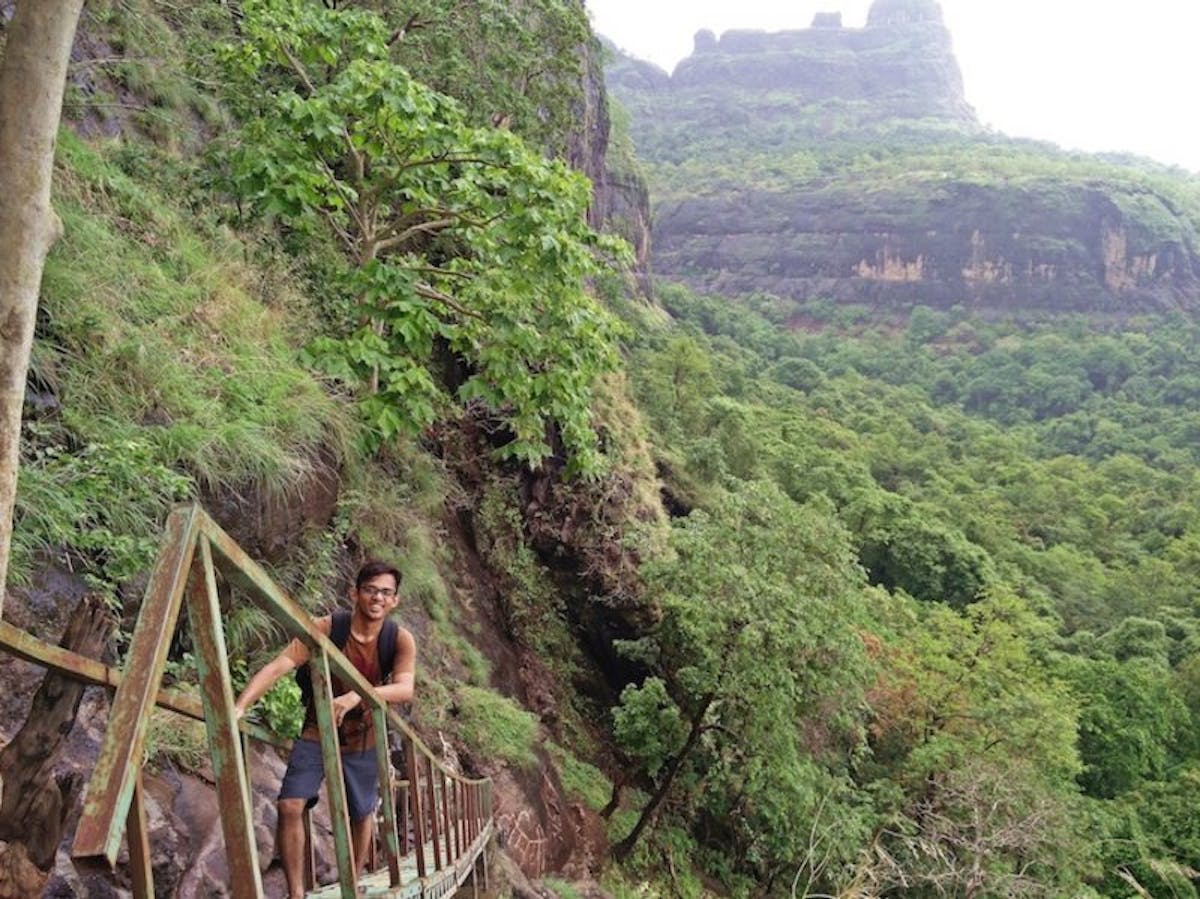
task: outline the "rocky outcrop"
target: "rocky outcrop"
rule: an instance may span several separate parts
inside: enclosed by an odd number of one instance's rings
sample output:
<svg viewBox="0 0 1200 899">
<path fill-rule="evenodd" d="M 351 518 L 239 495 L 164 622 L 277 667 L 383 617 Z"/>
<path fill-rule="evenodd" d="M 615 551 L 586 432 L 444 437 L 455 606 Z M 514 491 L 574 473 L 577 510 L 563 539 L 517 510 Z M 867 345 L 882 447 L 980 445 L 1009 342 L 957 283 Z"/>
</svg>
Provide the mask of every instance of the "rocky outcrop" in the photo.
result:
<svg viewBox="0 0 1200 899">
<path fill-rule="evenodd" d="M 885 180 L 866 193 L 854 179 L 835 180 L 782 192 L 746 192 L 688 199 L 660 210 L 656 234 L 656 266 L 705 291 L 729 294 L 763 291 L 798 299 L 824 297 L 840 301 L 903 307 L 917 303 L 947 307 L 958 303 L 986 307 L 1081 311 L 1149 310 L 1195 306 L 1200 297 L 1200 264 L 1194 232 L 1168 199 L 1132 186 L 1033 180 L 1021 185 L 949 182 L 934 177 Z"/>
<path fill-rule="evenodd" d="M 568 161 L 575 168 L 585 173 L 593 182 L 593 200 L 588 212 L 589 224 L 595 229 L 608 231 L 623 237 L 634 250 L 636 270 L 643 275 L 648 274 L 650 249 L 650 212 L 649 191 L 631 153 L 613 152 L 611 137 L 612 126 L 602 58 L 608 51 L 598 41 L 585 46 L 583 95 L 577 111 L 577 126 L 568 139 Z"/>
<path fill-rule="evenodd" d="M 779 32 L 731 30 L 718 37 L 706 29 L 695 34 L 693 54 L 679 63 L 670 76 L 650 64 L 618 56 L 609 66 L 608 79 L 614 95 L 634 113 L 634 139 L 643 158 L 683 161 L 700 143 L 777 148 L 810 140 L 861 138 L 892 130 L 898 120 L 920 123 L 922 130 L 972 132 L 980 130 L 974 112 L 965 100 L 961 75 L 938 4 L 932 0 L 899 0 L 875 5 L 865 28 L 843 28 L 839 13 L 818 13 L 811 28 Z"/>
<path fill-rule="evenodd" d="M 935 17 L 885 17 L 860 29 L 836 28 L 830 19 L 821 19 L 819 27 L 774 33 L 744 30 L 727 31 L 716 41 L 708 31 L 696 35 L 694 53 L 678 65 L 671 79 L 671 90 L 684 93 L 716 87 L 787 93 L 791 99 L 817 105 L 832 101 L 867 104 L 861 122 L 898 117 L 940 119 L 965 126 L 975 125 L 974 115 L 964 98 L 961 74 L 951 48 L 950 36 L 939 15 Z"/>
</svg>

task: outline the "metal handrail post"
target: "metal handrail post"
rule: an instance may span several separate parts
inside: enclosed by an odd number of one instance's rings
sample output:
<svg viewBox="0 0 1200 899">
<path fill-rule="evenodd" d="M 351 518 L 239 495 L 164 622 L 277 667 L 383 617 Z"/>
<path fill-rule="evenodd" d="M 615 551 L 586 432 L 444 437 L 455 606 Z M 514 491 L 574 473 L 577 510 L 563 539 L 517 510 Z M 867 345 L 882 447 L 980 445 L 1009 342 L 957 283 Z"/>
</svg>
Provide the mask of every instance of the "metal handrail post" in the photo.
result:
<svg viewBox="0 0 1200 899">
<path fill-rule="evenodd" d="M 396 818 L 394 802 L 394 779 L 389 750 L 387 718 L 384 708 L 376 706 L 371 709 L 376 739 L 375 743 L 380 793 L 384 799 L 382 803 L 384 823 L 383 847 L 388 866 L 391 886 L 396 887 L 401 885 L 400 851 L 396 825 Z"/>
<path fill-rule="evenodd" d="M 417 748 L 414 741 L 410 739 L 406 756 L 408 775 L 410 785 L 409 792 L 411 819 L 415 845 L 415 855 L 418 877 L 424 879 L 427 875 L 427 870 L 425 854 L 425 838 L 420 785 L 420 767 L 417 761 Z"/>
<path fill-rule="evenodd" d="M 434 763 L 432 757 L 426 756 L 426 763 L 428 808 L 435 870 L 439 870 L 443 867 L 438 819 L 434 772 Z"/>
<path fill-rule="evenodd" d="M 338 733 L 332 710 L 332 683 L 328 655 L 323 647 L 317 647 L 310 658 L 310 666 L 313 676 L 313 694 L 320 739 L 338 872 L 342 899 L 354 899 L 357 894 L 353 852 L 344 778 L 338 741 Z"/>
<path fill-rule="evenodd" d="M 129 862 L 132 891 L 135 899 L 155 899 L 151 854 L 149 843 L 149 833 L 145 808 L 145 792 L 140 765 L 134 783 L 134 787 L 126 824 L 126 836 L 129 852 Z"/>
<path fill-rule="evenodd" d="M 201 537 L 193 564 L 187 597 L 190 624 L 198 651 L 196 663 L 205 711 L 205 723 L 214 778 L 218 792 L 218 807 L 227 852 L 231 893 L 235 899 L 262 899 L 262 887 L 245 764 L 242 755 L 232 691 L 228 675 L 229 665 L 211 553 L 207 539 Z"/>
</svg>

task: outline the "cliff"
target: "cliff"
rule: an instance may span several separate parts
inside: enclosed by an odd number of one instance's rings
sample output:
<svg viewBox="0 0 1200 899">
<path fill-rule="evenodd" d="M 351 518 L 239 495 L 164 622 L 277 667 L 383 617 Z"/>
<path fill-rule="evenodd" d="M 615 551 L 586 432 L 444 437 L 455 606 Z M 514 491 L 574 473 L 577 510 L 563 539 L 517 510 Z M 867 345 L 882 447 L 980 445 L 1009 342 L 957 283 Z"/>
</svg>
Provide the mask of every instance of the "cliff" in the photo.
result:
<svg viewBox="0 0 1200 899">
<path fill-rule="evenodd" d="M 931 172 L 816 181 L 784 191 L 747 190 L 727 195 L 690 197 L 660 209 L 656 222 L 656 267 L 705 290 L 728 295 L 761 291 L 799 299 L 818 296 L 843 301 L 905 307 L 913 304 L 1107 312 L 1193 307 L 1200 298 L 1200 264 L 1194 227 L 1168 197 L 1136 184 L 1032 176 L 1017 182 L 972 183 Z"/>
<path fill-rule="evenodd" d="M 461 417 L 447 410 L 418 435 L 398 434 L 377 449 L 367 449 L 349 397 L 307 367 L 301 349 L 330 329 L 339 268 L 334 248 L 319 235 L 263 225 L 251 234 L 228 212 L 228 186 L 198 151 L 233 124 L 223 97 L 190 77 L 200 54 L 236 37 L 244 20 L 229 10 L 133 1 L 83 15 L 56 170 L 55 205 L 66 229 L 44 280 L 27 409 L 14 571 L 4 612 L 9 622 L 53 643 L 82 595 L 94 587 L 119 615 L 113 645 L 132 629 L 167 507 L 176 499 L 197 499 L 293 597 L 317 613 L 344 596 L 346 576 L 366 554 L 396 559 L 404 574 L 404 621 L 419 641 L 418 697 L 412 724 L 461 769 L 496 778 L 497 821 L 513 860 L 528 876 L 586 876 L 605 855 L 604 825 L 598 815 L 613 788 L 596 763 L 617 770 L 607 754 L 602 716 L 623 684 L 612 640 L 635 636 L 647 613 L 637 583 L 638 555 L 621 542 L 625 528 L 662 519 L 649 454 L 630 449 L 639 427 L 626 385 L 614 376 L 597 387 L 588 408 L 607 443 L 604 475 L 587 481 L 568 477 L 562 432 L 547 426 L 556 458 L 536 471 L 496 454 L 513 435 L 478 401 Z M 422 75 L 453 94 L 475 123 L 505 123 L 534 147 L 554 147 L 594 180 L 590 222 L 626 222 L 644 260 L 648 249 L 648 195 L 628 149 L 615 169 L 609 162 L 610 125 L 598 52 L 579 3 L 516 34 L 503 7 L 431 19 L 402 50 Z M 224 895 L 225 870 L 202 726 L 155 718 L 146 776 L 154 873 L 158 895 Z M 65 853 L 108 709 L 107 696 L 91 691 L 64 753 L 46 764 L 59 785 L 67 842 L 56 856 L 36 862 L 50 896 L 115 895 L 129 883 L 125 860 L 114 874 L 78 875 Z M 279 638 L 234 595 L 224 595 L 227 633 L 238 677 L 277 650 Z M 26 715 L 41 670 L 0 651 L 0 747 L 10 742 Z M 265 868 L 271 863 L 274 794 L 282 767 L 274 752 L 255 750 L 255 811 Z M 196 679 L 185 626 L 170 647 L 170 677 L 184 690 Z M 506 68 L 521 92 L 462 65 L 453 55 L 466 45 L 475 64 Z M 495 749 L 477 736 L 494 731 L 497 717 L 519 728 L 518 746 Z M 448 353 L 431 364 L 431 376 L 451 383 L 463 366 Z M 550 37 L 578 52 L 544 72 Z M 267 896 L 283 893 L 278 866 L 265 871 Z M 318 822 L 318 855 L 332 859 L 327 832 Z M 530 72 L 511 72 L 517 42 L 522 50 Z M 0 834 L 0 882 L 9 843 Z M 448 240 L 438 260 L 463 249 Z"/>
<path fill-rule="evenodd" d="M 674 92 L 744 89 L 761 96 L 769 91 L 785 94 L 794 102 L 816 106 L 828 104 L 862 104 L 858 123 L 865 125 L 884 117 L 929 118 L 968 127 L 976 126 L 975 115 L 964 99 L 962 78 L 936 2 L 901 5 L 920 9 L 910 17 L 884 14 L 875 8 L 865 28 L 845 28 L 821 16 L 810 29 L 770 33 L 746 30 L 727 31 L 718 39 L 709 31 L 697 33 L 693 55 L 681 62 L 670 79 Z M 754 107 L 769 114 L 772 107 L 768 103 Z"/>
<path fill-rule="evenodd" d="M 964 97 L 962 79 L 938 5 L 930 0 L 905 0 L 901 3 L 877 4 L 864 28 L 843 28 L 839 16 L 818 15 L 812 28 L 774 33 L 733 29 L 718 37 L 706 29 L 695 34 L 693 53 L 669 75 L 651 64 L 618 56 L 607 69 L 611 91 L 634 114 L 634 135 L 642 158 L 678 162 L 694 156 L 697 144 L 784 148 L 819 141 L 875 138 L 903 125 L 926 133 L 978 132 L 979 124 Z"/>
<path fill-rule="evenodd" d="M 615 129 L 610 113 L 603 58 L 612 54 L 612 48 L 594 40 L 583 48 L 583 89 L 575 125 L 568 137 L 568 160 L 573 167 L 585 173 L 593 182 L 593 200 L 588 216 L 591 227 L 617 233 L 633 247 L 637 271 L 644 276 L 648 274 L 651 242 L 649 189 L 628 139 L 627 127 Z"/>
</svg>

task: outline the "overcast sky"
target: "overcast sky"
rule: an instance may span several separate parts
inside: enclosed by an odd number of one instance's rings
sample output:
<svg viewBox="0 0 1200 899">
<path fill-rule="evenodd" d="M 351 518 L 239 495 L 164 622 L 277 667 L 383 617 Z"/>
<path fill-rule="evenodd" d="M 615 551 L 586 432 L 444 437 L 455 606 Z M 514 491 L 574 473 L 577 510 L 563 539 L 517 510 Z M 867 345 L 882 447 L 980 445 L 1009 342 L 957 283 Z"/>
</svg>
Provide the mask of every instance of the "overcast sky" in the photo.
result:
<svg viewBox="0 0 1200 899">
<path fill-rule="evenodd" d="M 1047 139 L 1071 149 L 1132 151 L 1200 173 L 1200 0 L 940 0 L 964 79 L 966 96 L 983 122 L 1009 135 Z M 868 0 L 586 0 L 596 30 L 633 55 L 655 62 L 668 71 L 691 51 L 693 34 L 704 27 L 719 33 L 732 28 L 788 29 L 809 27 L 815 11 L 841 11 L 846 28 L 865 25 Z"/>
</svg>

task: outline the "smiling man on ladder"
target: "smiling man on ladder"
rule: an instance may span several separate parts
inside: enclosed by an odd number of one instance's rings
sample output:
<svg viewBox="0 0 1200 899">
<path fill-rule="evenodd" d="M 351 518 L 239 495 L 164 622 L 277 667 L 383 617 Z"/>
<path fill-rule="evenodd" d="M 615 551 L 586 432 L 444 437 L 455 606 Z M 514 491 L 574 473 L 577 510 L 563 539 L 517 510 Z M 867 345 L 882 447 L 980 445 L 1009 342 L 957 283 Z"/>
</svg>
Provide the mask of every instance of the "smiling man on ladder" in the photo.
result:
<svg viewBox="0 0 1200 899">
<path fill-rule="evenodd" d="M 361 566 L 349 595 L 352 607 L 314 621 L 316 628 L 334 643 L 376 691 L 376 696 L 390 704 L 412 700 L 416 651 L 413 635 L 388 617 L 399 601 L 400 572 L 386 562 L 372 561 Z M 305 846 L 303 812 L 315 803 L 324 774 L 308 659 L 310 654 L 303 642 L 296 638 L 274 659 L 253 676 L 234 704 L 239 718 L 282 676 L 296 669 L 307 712 L 300 737 L 295 743 L 279 793 L 277 851 L 284 868 L 290 899 L 304 897 L 303 859 Z M 372 717 L 358 694 L 333 677 L 333 717 L 338 728 L 341 759 L 352 828 L 356 874 L 360 872 L 371 839 L 378 788 Z"/>
</svg>

